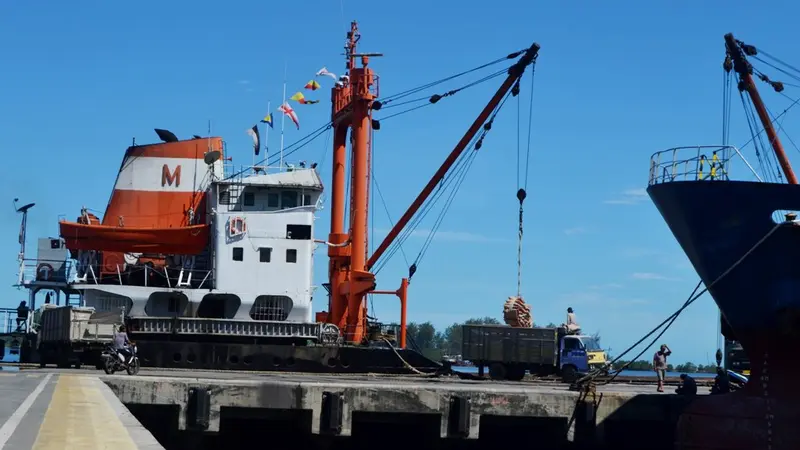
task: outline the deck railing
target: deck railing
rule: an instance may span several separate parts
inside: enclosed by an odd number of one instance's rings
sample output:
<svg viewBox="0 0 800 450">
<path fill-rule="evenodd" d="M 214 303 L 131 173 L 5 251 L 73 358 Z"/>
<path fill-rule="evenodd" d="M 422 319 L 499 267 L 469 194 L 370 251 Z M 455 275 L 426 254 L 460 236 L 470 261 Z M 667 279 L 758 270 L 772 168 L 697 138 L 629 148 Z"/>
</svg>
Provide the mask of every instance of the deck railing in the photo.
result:
<svg viewBox="0 0 800 450">
<path fill-rule="evenodd" d="M 728 181 L 732 163 L 738 156 L 760 182 L 761 179 L 735 146 L 688 146 L 672 148 L 654 153 L 650 160 L 650 166 L 649 185 L 678 181 L 719 180 Z"/>
</svg>

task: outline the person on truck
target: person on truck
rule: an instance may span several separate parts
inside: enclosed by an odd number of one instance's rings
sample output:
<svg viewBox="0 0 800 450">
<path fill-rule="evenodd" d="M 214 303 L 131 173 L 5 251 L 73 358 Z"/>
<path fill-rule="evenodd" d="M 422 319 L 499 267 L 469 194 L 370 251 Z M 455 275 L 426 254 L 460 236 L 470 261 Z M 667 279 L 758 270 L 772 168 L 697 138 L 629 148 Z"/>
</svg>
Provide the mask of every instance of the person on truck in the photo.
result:
<svg viewBox="0 0 800 450">
<path fill-rule="evenodd" d="M 662 344 L 659 350 L 654 354 L 653 361 L 653 366 L 655 371 L 657 375 L 658 381 L 657 392 L 663 392 L 664 381 L 666 376 L 667 364 L 667 357 L 671 355 L 671 351 L 666 344 Z"/>
<path fill-rule="evenodd" d="M 125 359 L 126 363 L 130 363 L 129 359 L 132 359 L 132 354 L 129 350 L 129 346 L 130 342 L 127 335 L 126 330 L 124 325 L 120 325 L 119 331 L 114 333 L 114 347 L 116 351 L 122 355 Z"/>
<path fill-rule="evenodd" d="M 17 317 L 16 321 L 17 327 L 16 331 L 20 333 L 24 324 L 27 332 L 27 321 L 29 312 L 29 308 L 27 306 L 26 301 L 22 300 L 17 309 Z"/>
<path fill-rule="evenodd" d="M 566 328 L 567 332 L 571 334 L 577 333 L 581 329 L 576 320 L 574 312 L 572 308 L 568 306 L 567 313 L 567 320 L 563 327 Z"/>
</svg>

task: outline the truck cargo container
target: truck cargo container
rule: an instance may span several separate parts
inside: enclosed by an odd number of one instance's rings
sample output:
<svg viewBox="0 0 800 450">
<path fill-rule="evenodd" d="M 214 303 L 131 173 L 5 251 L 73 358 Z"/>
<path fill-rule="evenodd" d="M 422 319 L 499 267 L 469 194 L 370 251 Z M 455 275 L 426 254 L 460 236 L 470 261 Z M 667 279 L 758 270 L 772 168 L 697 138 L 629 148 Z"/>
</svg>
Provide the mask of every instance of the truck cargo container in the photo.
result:
<svg viewBox="0 0 800 450">
<path fill-rule="evenodd" d="M 46 306 L 42 308 L 37 338 L 39 358 L 41 368 L 51 363 L 63 368 L 73 365 L 78 369 L 84 364 L 89 364 L 99 368 L 101 361 L 100 356 L 105 346 L 112 342 L 115 326 L 122 322 L 122 314 L 112 314 L 106 313 L 96 314 L 94 308 L 71 306 Z"/>
<path fill-rule="evenodd" d="M 584 373 L 595 368 L 605 368 L 607 359 L 606 355 L 592 336 L 569 334 L 562 328 L 520 328 L 501 325 L 463 325 L 462 357 L 478 366 L 481 376 L 484 367 L 488 366 L 491 379 L 520 381 L 527 371 L 540 376 L 559 374 L 566 381 L 571 381 L 579 373 Z"/>
</svg>

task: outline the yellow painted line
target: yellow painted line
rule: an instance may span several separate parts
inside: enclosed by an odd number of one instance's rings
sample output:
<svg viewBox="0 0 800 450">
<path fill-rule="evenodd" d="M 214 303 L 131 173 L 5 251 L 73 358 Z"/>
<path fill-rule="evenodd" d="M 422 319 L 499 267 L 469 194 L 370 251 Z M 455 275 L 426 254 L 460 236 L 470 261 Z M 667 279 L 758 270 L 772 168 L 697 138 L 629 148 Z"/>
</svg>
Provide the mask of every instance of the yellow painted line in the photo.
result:
<svg viewBox="0 0 800 450">
<path fill-rule="evenodd" d="M 127 430 L 97 387 L 97 381 L 93 378 L 84 376 L 60 375 L 51 400 L 32 450 L 104 449 L 125 450 L 137 450 L 138 446 L 134 443 Z"/>
</svg>

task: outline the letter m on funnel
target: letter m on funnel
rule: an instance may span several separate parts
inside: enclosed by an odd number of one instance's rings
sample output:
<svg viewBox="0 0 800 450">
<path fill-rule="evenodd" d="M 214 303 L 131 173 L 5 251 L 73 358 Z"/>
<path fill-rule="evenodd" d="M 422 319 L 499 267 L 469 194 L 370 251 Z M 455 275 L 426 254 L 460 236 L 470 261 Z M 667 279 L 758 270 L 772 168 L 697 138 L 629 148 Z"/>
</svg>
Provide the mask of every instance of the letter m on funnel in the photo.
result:
<svg viewBox="0 0 800 450">
<path fill-rule="evenodd" d="M 167 163 L 162 166 L 161 184 L 162 188 L 168 184 L 168 185 L 172 186 L 174 182 L 175 187 L 179 187 L 181 178 L 181 165 L 177 165 L 174 171 L 171 174 Z"/>
</svg>

